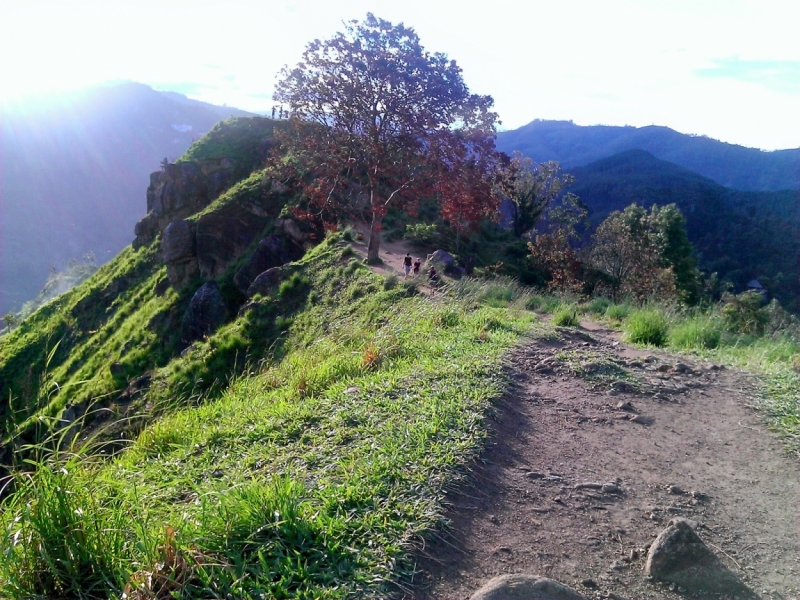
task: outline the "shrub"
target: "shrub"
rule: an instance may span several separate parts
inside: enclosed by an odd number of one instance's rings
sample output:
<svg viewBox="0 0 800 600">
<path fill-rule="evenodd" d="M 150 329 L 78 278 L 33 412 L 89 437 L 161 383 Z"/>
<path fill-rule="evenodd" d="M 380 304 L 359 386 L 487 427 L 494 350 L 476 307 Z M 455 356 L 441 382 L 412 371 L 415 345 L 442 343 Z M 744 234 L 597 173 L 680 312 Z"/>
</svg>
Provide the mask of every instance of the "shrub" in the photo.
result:
<svg viewBox="0 0 800 600">
<path fill-rule="evenodd" d="M 559 298 L 554 296 L 544 298 L 541 308 L 542 312 L 549 314 L 553 314 L 562 306 L 563 302 Z"/>
<path fill-rule="evenodd" d="M 652 308 L 647 308 L 634 311 L 630 313 L 624 323 L 625 340 L 629 342 L 657 346 L 662 346 L 667 342 L 669 328 L 666 320 L 662 313 L 656 309 Z"/>
<path fill-rule="evenodd" d="M 611 306 L 611 302 L 608 298 L 600 297 L 595 298 L 587 305 L 586 310 L 589 313 L 599 316 L 605 315 L 607 310 Z"/>
<path fill-rule="evenodd" d="M 537 295 L 532 295 L 527 297 L 525 301 L 525 307 L 527 310 L 534 311 L 540 308 L 545 300 L 541 296 Z"/>
<path fill-rule="evenodd" d="M 556 326 L 569 327 L 574 327 L 579 325 L 579 321 L 577 312 L 577 308 L 573 305 L 562 305 L 554 314 L 552 321 Z"/>
<path fill-rule="evenodd" d="M 713 349 L 719 346 L 721 339 L 721 329 L 718 323 L 707 316 L 695 316 L 677 324 L 670 330 L 669 337 L 670 344 L 674 347 L 688 350 L 697 349 Z"/>
<path fill-rule="evenodd" d="M 407 224 L 404 238 L 413 242 L 426 244 L 434 242 L 437 232 L 437 228 L 435 224 L 415 223 L 417 224 Z"/>
<path fill-rule="evenodd" d="M 726 327 L 733 332 L 754 335 L 759 335 L 763 333 L 765 326 L 769 320 L 769 315 L 763 306 L 763 297 L 759 292 L 749 291 L 736 295 L 729 293 L 723 294 L 722 301 L 721 314 Z"/>
<path fill-rule="evenodd" d="M 385 291 L 389 291 L 398 286 L 399 280 L 398 276 L 393 274 L 389 274 L 384 277 L 383 288 Z"/>
<path fill-rule="evenodd" d="M 606 318 L 617 321 L 624 321 L 628 316 L 631 310 L 630 305 L 626 304 L 612 304 L 607 307 L 605 314 Z"/>
</svg>

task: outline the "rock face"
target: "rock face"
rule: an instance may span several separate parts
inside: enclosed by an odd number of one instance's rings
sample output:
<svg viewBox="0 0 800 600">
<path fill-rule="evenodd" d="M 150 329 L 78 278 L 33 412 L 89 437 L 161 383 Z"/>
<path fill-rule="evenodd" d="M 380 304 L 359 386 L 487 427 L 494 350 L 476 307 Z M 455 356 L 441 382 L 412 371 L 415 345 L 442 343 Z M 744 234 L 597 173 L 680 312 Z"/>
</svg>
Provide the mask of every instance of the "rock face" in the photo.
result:
<svg viewBox="0 0 800 600">
<path fill-rule="evenodd" d="M 516 574 L 497 576 L 491 580 L 471 596 L 470 600 L 586 600 L 586 598 L 573 589 L 556 581 L 532 575 Z"/>
<path fill-rule="evenodd" d="M 212 333 L 226 320 L 228 313 L 219 290 L 218 284 L 213 280 L 202 285 L 194 295 L 182 319 L 181 332 L 181 339 L 183 343 L 188 345 L 195 341 L 200 340 Z"/>
<path fill-rule="evenodd" d="M 165 169 L 151 174 L 149 186 L 147 190 L 147 216 L 136 224 L 134 247 L 142 246 L 150 242 L 172 221 L 186 218 L 204 208 L 223 191 L 232 184 L 235 171 L 235 161 L 226 158 L 201 161 L 185 162 L 167 165 Z"/>
<path fill-rule="evenodd" d="M 234 283 L 241 292 L 247 293 L 249 287 L 261 273 L 284 264 L 290 260 L 290 256 L 282 239 L 275 234 L 260 241 L 257 247 L 243 266 L 237 272 L 234 277 Z"/>
<path fill-rule="evenodd" d="M 753 592 L 732 572 L 718 558 L 704 543 L 686 519 L 673 519 L 668 527 L 662 531 L 650 547 L 644 571 L 655 579 L 672 583 L 687 589 L 691 593 L 729 594 L 752 598 Z"/>
</svg>

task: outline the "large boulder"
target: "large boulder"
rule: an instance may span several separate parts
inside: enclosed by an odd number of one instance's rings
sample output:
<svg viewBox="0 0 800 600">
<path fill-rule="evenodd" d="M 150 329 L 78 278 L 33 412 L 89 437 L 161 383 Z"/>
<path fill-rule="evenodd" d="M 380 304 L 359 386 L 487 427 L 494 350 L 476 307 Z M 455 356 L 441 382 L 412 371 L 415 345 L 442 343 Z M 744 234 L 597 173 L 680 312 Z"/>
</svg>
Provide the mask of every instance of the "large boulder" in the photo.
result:
<svg viewBox="0 0 800 600">
<path fill-rule="evenodd" d="M 191 223 L 186 220 L 178 220 L 168 224 L 163 233 L 162 242 L 162 253 L 164 264 L 183 262 L 196 259 L 195 250 L 195 238 Z"/>
<path fill-rule="evenodd" d="M 713 552 L 709 549 L 686 519 L 676 518 L 671 521 L 669 526 L 661 532 L 650 547 L 645 567 L 646 574 L 657 580 L 673 583 L 686 589 L 690 594 L 725 594 L 746 597 L 753 597 L 753 592 L 742 582 L 738 576 L 729 570 Z"/>
<path fill-rule="evenodd" d="M 437 263 L 443 266 L 445 269 L 454 267 L 456 262 L 454 257 L 449 253 L 443 250 L 439 249 L 432 253 L 427 256 L 427 262 L 432 263 Z"/>
<path fill-rule="evenodd" d="M 471 596 L 470 600 L 586 600 L 586 598 L 570 587 L 553 580 L 533 575 L 519 574 L 509 574 L 493 578 Z"/>
<path fill-rule="evenodd" d="M 220 292 L 218 284 L 214 281 L 209 281 L 202 285 L 193 296 L 183 316 L 181 327 L 181 340 L 184 344 L 188 345 L 209 335 L 225 322 L 228 316 L 228 312 Z"/>
<path fill-rule="evenodd" d="M 258 294 L 265 296 L 269 295 L 281 282 L 283 275 L 283 270 L 279 267 L 274 267 L 262 273 L 256 278 L 247 290 L 247 296 L 252 297 Z"/>
<path fill-rule="evenodd" d="M 264 223 L 248 217 L 247 213 L 237 214 L 229 210 L 227 214 L 220 212 L 206 214 L 197 219 L 196 250 L 200 272 L 203 278 L 208 279 L 221 277 L 230 265 L 241 257 L 254 241 L 263 229 Z"/>
<path fill-rule="evenodd" d="M 236 273 L 233 281 L 239 290 L 245 294 L 258 275 L 274 267 L 281 266 L 290 260 L 290 256 L 285 247 L 283 241 L 280 237 L 273 235 L 259 241 L 258 245 L 247 261 Z"/>
</svg>

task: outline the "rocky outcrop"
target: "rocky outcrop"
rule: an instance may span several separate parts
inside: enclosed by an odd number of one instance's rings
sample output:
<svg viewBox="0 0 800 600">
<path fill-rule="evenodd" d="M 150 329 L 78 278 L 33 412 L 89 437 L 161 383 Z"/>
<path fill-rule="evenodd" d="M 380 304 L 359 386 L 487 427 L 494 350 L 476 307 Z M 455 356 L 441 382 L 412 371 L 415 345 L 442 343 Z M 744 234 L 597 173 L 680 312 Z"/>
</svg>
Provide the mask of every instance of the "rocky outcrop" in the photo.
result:
<svg viewBox="0 0 800 600">
<path fill-rule="evenodd" d="M 218 284 L 213 280 L 202 285 L 193 296 L 182 320 L 181 329 L 181 342 L 188 345 L 195 341 L 201 340 L 212 333 L 224 323 L 228 316 L 228 312 L 220 292 Z"/>
<path fill-rule="evenodd" d="M 470 600 L 586 600 L 586 598 L 570 587 L 553 580 L 532 575 L 518 574 L 509 574 L 496 577 L 491 580 L 471 596 Z"/>
<path fill-rule="evenodd" d="M 200 161 L 191 161 L 168 165 L 162 170 L 151 174 L 149 186 L 147 190 L 147 216 L 136 224 L 134 246 L 138 247 L 151 242 L 170 222 L 186 218 L 208 206 L 215 198 L 232 184 L 236 166 L 235 161 L 227 158 Z"/>
<path fill-rule="evenodd" d="M 753 592 L 731 571 L 723 563 L 706 545 L 694 530 L 691 523 L 687 519 L 677 518 L 671 521 L 669 527 L 662 531 L 650 547 L 645 568 L 646 574 L 657 580 L 673 583 L 685 589 L 690 593 L 725 594 L 747 597 L 753 597 Z"/>
<path fill-rule="evenodd" d="M 245 264 L 238 270 L 234 277 L 234 283 L 242 293 L 246 293 L 251 285 L 260 274 L 268 270 L 282 265 L 290 260 L 290 255 L 282 238 L 276 235 L 272 235 L 260 241 L 260 242 Z"/>
</svg>

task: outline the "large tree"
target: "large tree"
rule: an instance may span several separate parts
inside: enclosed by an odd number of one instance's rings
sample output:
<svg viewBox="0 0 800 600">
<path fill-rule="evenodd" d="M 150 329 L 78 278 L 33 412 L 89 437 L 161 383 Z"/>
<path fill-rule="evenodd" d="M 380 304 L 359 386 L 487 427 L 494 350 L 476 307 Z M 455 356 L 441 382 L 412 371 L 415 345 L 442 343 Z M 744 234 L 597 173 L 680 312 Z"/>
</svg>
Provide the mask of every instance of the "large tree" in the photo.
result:
<svg viewBox="0 0 800 600">
<path fill-rule="evenodd" d="M 476 218 L 475 211 L 464 211 L 465 194 L 482 194 L 480 216 L 487 214 L 485 195 L 490 188 L 472 183 L 459 185 L 447 178 L 491 172 L 497 116 L 491 97 L 472 94 L 463 81 L 461 69 L 444 54 L 425 52 L 414 30 L 401 24 L 393 24 L 368 14 L 364 21 L 351 21 L 331 39 L 309 43 L 298 66 L 282 69 L 274 99 L 287 109 L 298 132 L 288 153 L 305 175 L 305 190 L 313 206 L 344 206 L 365 197 L 371 213 L 371 232 L 367 259 L 377 261 L 382 219 L 390 205 L 412 210 L 420 197 L 438 195 L 451 213 Z"/>
</svg>

